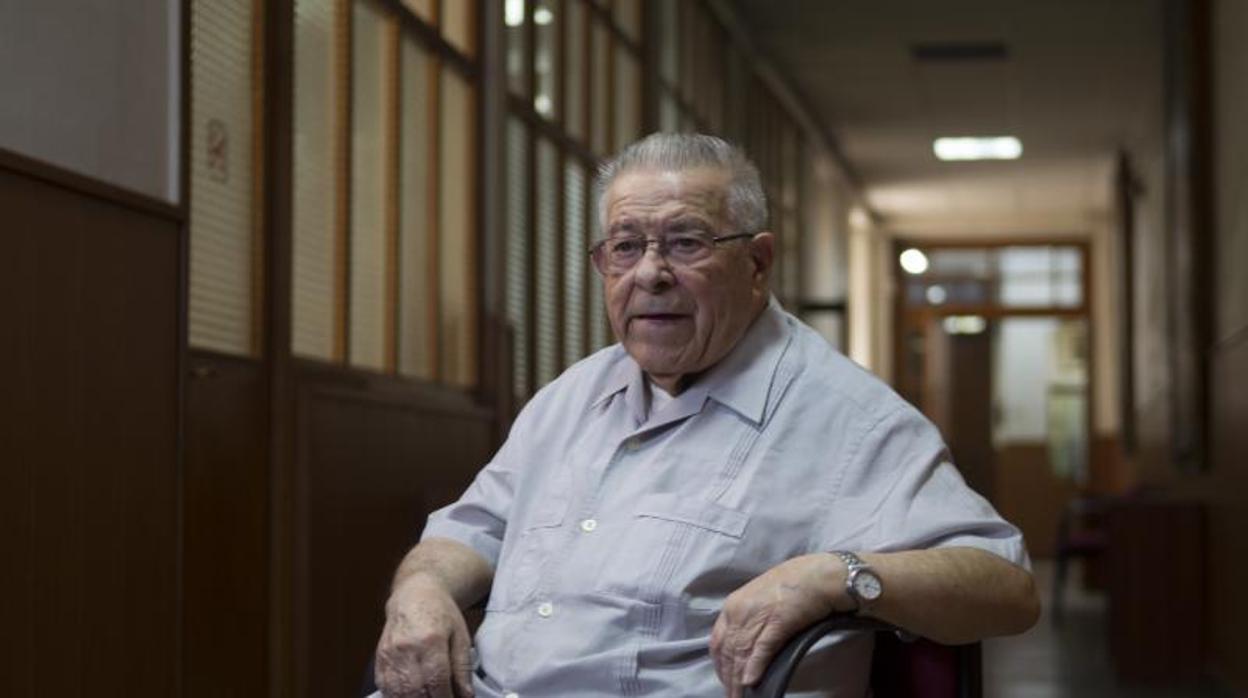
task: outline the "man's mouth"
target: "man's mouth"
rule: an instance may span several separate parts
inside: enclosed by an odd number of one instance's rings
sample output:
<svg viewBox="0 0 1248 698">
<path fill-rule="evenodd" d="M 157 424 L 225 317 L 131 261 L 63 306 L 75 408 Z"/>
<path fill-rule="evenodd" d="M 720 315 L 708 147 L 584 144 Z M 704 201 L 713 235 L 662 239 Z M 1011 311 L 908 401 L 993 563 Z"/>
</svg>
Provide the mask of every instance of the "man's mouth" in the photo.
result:
<svg viewBox="0 0 1248 698">
<path fill-rule="evenodd" d="M 642 314 L 637 314 L 633 316 L 633 320 L 642 320 L 654 322 L 673 322 L 685 319 L 688 315 L 673 313 L 646 313 Z"/>
</svg>

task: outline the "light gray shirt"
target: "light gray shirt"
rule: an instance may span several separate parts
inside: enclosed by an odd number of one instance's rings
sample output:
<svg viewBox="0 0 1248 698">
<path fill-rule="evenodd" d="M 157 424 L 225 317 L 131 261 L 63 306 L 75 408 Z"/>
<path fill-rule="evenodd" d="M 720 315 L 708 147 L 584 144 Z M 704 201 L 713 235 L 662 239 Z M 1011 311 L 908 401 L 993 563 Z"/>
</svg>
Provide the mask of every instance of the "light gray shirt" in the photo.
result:
<svg viewBox="0 0 1248 698">
<path fill-rule="evenodd" d="M 675 398 L 652 411 L 646 377 L 619 344 L 576 363 L 534 397 L 518 417 L 505 444 L 457 502 L 432 514 L 422 537 L 450 538 L 470 546 L 494 566 L 495 574 L 483 624 L 477 634 L 477 696 L 724 696 L 708 653 L 708 636 L 725 597 L 754 577 L 788 559 L 820 550 L 892 551 L 941 546 L 974 546 L 1026 566 L 1022 536 L 960 479 L 935 428 L 889 388 L 830 347 L 818 334 L 781 309 L 774 299 L 728 356 Z M 820 684 L 824 695 L 864 695 L 871 650 L 870 637 L 854 636 L 831 639 L 804 666 L 797 684 Z"/>
</svg>

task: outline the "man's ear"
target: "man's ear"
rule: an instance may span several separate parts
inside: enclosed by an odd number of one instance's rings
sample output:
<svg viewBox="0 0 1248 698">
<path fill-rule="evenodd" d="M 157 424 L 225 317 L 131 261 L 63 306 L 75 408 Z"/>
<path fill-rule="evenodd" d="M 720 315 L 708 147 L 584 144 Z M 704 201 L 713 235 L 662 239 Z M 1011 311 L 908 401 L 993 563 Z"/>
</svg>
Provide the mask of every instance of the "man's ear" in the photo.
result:
<svg viewBox="0 0 1248 698">
<path fill-rule="evenodd" d="M 773 233 L 765 231 L 755 235 L 749 242 L 748 249 L 755 268 L 755 278 L 761 277 L 765 281 L 769 276 L 774 262 L 775 242 L 775 237 Z"/>
</svg>

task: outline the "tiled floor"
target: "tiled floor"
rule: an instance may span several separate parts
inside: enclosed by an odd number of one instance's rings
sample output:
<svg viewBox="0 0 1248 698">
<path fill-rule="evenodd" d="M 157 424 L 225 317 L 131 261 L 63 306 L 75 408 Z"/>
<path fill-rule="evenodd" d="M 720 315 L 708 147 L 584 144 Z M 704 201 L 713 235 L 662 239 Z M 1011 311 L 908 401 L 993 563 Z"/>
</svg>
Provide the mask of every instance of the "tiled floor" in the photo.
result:
<svg viewBox="0 0 1248 698">
<path fill-rule="evenodd" d="M 1107 646 L 1106 602 L 1104 596 L 1083 591 L 1078 588 L 1079 569 L 1072 569 L 1068 583 L 1064 617 L 1060 626 L 1053 623 L 1048 606 L 1053 574 L 1052 563 L 1038 560 L 1035 565 L 1035 573 L 1046 608 L 1041 619 L 1031 631 L 1020 636 L 987 641 L 984 645 L 984 693 L 987 698 L 1219 698 L 1230 695 L 1209 686 L 1173 686 L 1162 688 L 1120 684 L 1114 677 Z"/>
</svg>

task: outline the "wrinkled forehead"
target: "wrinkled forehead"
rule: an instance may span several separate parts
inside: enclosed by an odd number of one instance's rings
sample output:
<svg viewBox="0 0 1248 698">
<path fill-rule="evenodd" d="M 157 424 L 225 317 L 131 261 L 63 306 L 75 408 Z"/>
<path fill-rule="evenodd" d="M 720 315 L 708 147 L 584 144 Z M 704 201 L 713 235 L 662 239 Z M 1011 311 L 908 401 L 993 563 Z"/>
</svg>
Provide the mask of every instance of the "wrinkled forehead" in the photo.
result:
<svg viewBox="0 0 1248 698">
<path fill-rule="evenodd" d="M 726 197 L 730 174 L 718 168 L 700 167 L 692 169 L 675 170 L 641 169 L 626 171 L 617 176 L 605 193 L 605 214 L 608 231 L 613 223 L 626 219 L 644 222 L 676 217 L 700 218 L 712 223 L 719 223 L 726 218 Z"/>
</svg>

